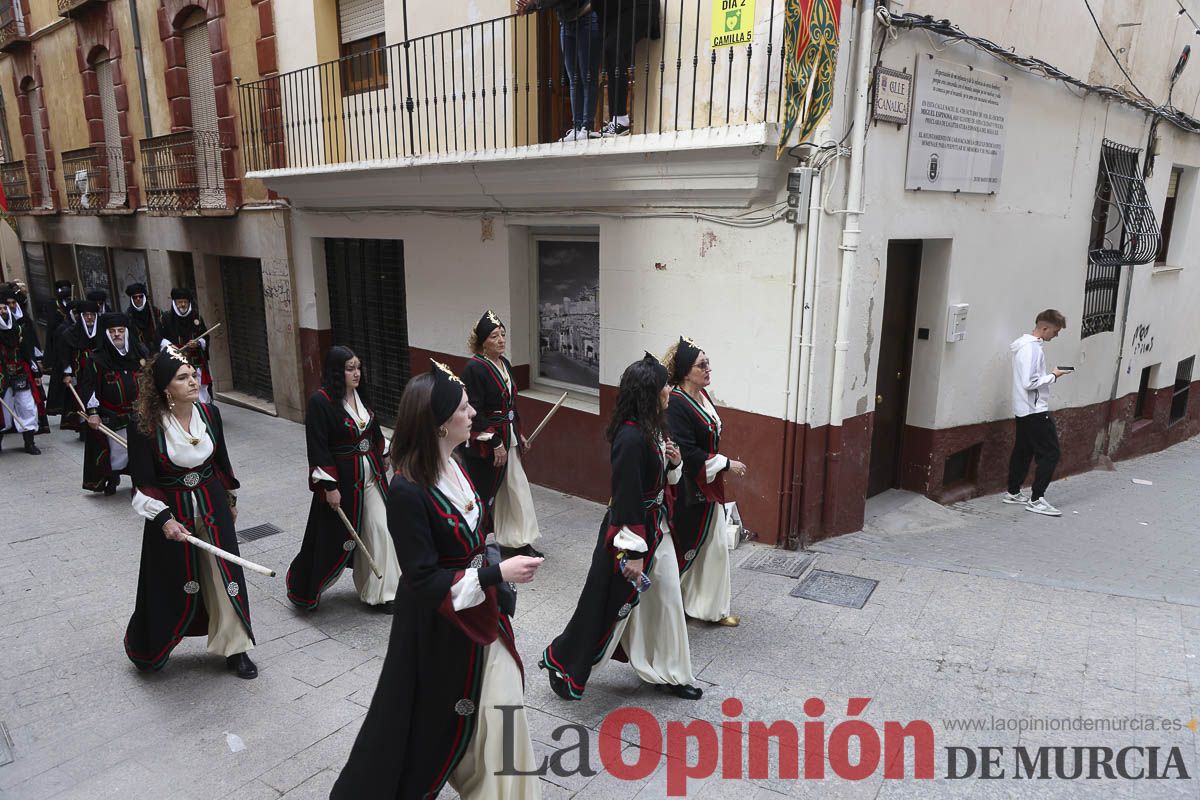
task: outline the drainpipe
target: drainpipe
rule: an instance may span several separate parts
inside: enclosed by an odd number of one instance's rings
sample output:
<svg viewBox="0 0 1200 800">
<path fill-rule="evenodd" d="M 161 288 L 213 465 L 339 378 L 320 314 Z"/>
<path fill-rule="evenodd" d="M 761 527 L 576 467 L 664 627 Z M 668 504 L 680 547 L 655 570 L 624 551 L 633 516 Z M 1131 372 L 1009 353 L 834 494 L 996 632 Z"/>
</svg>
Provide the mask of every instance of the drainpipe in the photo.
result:
<svg viewBox="0 0 1200 800">
<path fill-rule="evenodd" d="M 850 291 L 860 236 L 860 218 L 863 212 L 863 166 L 871 70 L 871 58 L 874 27 L 874 5 L 867 0 L 860 0 L 857 59 L 853 80 L 855 91 L 848 174 L 847 202 L 840 246 L 841 260 L 834 359 L 830 393 L 829 439 L 827 444 L 825 485 L 822 521 L 827 529 L 833 524 L 836 504 L 841 500 L 838 495 L 840 463 L 844 444 L 842 424 L 844 420 L 843 398 L 850 317 Z"/>
<path fill-rule="evenodd" d="M 1122 270 L 1128 272 L 1129 276 L 1123 301 L 1118 340 L 1118 352 L 1109 401 L 1106 407 L 1103 444 L 1098 459 L 1098 463 L 1102 468 L 1110 470 L 1115 469 L 1110 453 L 1110 443 L 1114 409 L 1118 393 L 1119 382 L 1124 361 L 1124 351 L 1128 317 L 1132 295 L 1134 272 L 1132 267 L 1128 267 Z"/>
<path fill-rule="evenodd" d="M 794 518 L 792 514 L 797 444 L 796 428 L 799 424 L 798 417 L 802 369 L 802 351 L 805 343 L 802 333 L 803 305 L 797 307 L 798 302 L 802 304 L 801 285 L 807 277 L 808 265 L 806 261 L 809 230 L 806 226 L 796 228 L 793 243 L 793 273 L 791 283 L 791 291 L 787 369 L 784 412 L 782 416 L 784 427 L 780 480 L 781 491 L 778 509 L 780 537 L 784 545 L 790 549 L 796 544 L 793 534 Z"/>
<path fill-rule="evenodd" d="M 802 549 L 807 546 L 809 537 L 800 528 L 803 523 L 802 502 L 800 491 L 803 484 L 804 459 L 807 428 L 811 424 L 814 366 L 814 337 L 816 314 L 816 293 L 820 224 L 823 212 L 822 205 L 822 180 L 820 170 L 814 174 L 810 197 L 806 262 L 807 267 L 803 292 L 803 309 L 801 370 L 805 383 L 804 405 L 797 417 L 797 435 L 801 436 L 798 459 L 799 469 L 790 477 L 794 483 L 793 517 L 798 533 L 798 545 Z"/>
<path fill-rule="evenodd" d="M 129 0 L 129 7 L 139 83 L 139 88 L 145 135 L 146 139 L 153 136 L 150 111 L 148 103 L 147 83 L 142 52 L 142 45 L 137 4 L 137 0 Z"/>
</svg>

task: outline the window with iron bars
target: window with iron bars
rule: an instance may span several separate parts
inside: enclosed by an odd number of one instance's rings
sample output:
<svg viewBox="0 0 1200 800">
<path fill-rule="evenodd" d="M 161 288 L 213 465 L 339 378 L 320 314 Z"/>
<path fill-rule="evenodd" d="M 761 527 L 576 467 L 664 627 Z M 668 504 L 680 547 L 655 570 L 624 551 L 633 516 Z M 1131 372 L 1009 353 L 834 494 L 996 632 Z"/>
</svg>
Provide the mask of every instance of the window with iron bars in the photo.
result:
<svg viewBox="0 0 1200 800">
<path fill-rule="evenodd" d="M 1161 238 L 1158 225 L 1148 199 L 1138 161 L 1140 150 L 1107 140 L 1103 141 L 1092 218 L 1081 332 L 1083 337 L 1115 330 L 1116 312 L 1121 280 L 1121 267 L 1153 262 L 1159 250 Z"/>
</svg>

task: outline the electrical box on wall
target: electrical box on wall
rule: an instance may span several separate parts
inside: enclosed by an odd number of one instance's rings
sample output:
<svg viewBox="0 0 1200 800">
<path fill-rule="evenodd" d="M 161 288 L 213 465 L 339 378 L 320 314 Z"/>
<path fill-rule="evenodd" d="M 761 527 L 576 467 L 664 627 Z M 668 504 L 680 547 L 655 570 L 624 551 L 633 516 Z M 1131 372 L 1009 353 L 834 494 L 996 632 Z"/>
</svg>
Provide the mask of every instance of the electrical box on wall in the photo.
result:
<svg viewBox="0 0 1200 800">
<path fill-rule="evenodd" d="M 949 306 L 947 322 L 946 339 L 947 342 L 956 342 L 964 340 L 966 336 L 966 326 L 969 308 L 969 304 L 954 304 Z"/>
<path fill-rule="evenodd" d="M 788 193 L 785 217 L 788 222 L 797 225 L 804 225 L 807 221 L 812 182 L 816 169 L 809 167 L 794 167 L 788 171 L 787 187 Z"/>
</svg>

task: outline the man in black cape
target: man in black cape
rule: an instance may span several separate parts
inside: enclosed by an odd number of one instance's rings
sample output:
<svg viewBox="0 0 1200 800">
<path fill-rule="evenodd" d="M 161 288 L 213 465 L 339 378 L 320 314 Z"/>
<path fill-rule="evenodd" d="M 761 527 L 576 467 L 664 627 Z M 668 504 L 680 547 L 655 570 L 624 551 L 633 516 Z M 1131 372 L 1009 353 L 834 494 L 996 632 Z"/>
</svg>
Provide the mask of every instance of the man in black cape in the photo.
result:
<svg viewBox="0 0 1200 800">
<path fill-rule="evenodd" d="M 209 336 L 200 336 L 208 329 L 196 306 L 193 291 L 187 288 L 177 287 L 171 290 L 171 307 L 162 313 L 159 348 L 174 345 L 188 356 L 201 382 L 200 402 L 213 403 L 212 377 L 209 368 L 208 352 Z"/>
<path fill-rule="evenodd" d="M 130 299 L 130 303 L 126 310 L 130 325 L 130 332 L 149 352 L 158 351 L 161 340 L 160 330 L 162 323 L 162 312 L 150 302 L 146 286 L 136 282 L 126 286 L 125 293 Z"/>
<path fill-rule="evenodd" d="M 103 338 L 88 369 L 80 373 L 78 390 L 87 408 L 89 430 L 86 435 L 82 485 L 85 490 L 113 495 L 120 484 L 120 474 L 128 474 L 128 449 L 98 429 L 101 424 L 120 435 L 127 429 L 134 414 L 138 388 L 136 375 L 147 355 L 146 350 L 131 332 L 127 315 L 119 312 L 110 312 L 99 316 L 98 327 L 103 333 Z"/>
</svg>

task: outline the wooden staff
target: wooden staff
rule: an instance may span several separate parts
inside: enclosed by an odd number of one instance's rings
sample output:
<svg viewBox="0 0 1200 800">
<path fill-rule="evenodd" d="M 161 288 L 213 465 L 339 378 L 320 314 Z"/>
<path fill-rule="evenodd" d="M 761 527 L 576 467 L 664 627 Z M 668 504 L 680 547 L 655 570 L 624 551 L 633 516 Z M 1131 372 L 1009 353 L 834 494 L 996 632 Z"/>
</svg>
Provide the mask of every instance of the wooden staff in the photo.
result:
<svg viewBox="0 0 1200 800">
<path fill-rule="evenodd" d="M 344 525 L 346 529 L 366 558 L 370 568 L 377 578 L 382 579 L 383 575 L 379 567 L 373 558 L 369 550 L 356 531 L 354 527 L 344 513 L 339 505 L 334 509 Z"/>
<path fill-rule="evenodd" d="M 201 549 L 208 551 L 217 557 L 268 577 L 276 577 L 275 571 L 228 552 L 190 534 L 184 534 L 186 541 Z"/>
<path fill-rule="evenodd" d="M 18 417 L 16 413 L 11 406 L 0 397 L 0 403 L 10 416 L 13 422 L 13 426 L 15 431 Z M 0 426 L 1 429 L 4 426 Z"/>
<path fill-rule="evenodd" d="M 220 321 L 199 335 L 190 339 L 188 344 L 184 345 L 185 349 L 190 343 L 197 343 L 203 338 L 221 326 L 221 322 Z"/>
<path fill-rule="evenodd" d="M 100 422 L 97 429 L 127 449 L 128 449 L 128 445 L 127 440 Z M 87 422 L 88 417 L 81 412 L 75 412 Z"/>
<path fill-rule="evenodd" d="M 531 435 L 525 440 L 530 445 L 566 400 L 568 393 L 565 391 L 559 399 L 543 419 Z"/>
</svg>

